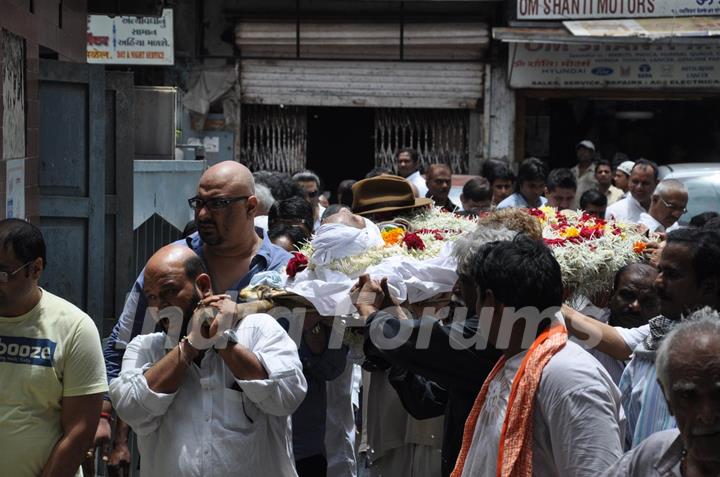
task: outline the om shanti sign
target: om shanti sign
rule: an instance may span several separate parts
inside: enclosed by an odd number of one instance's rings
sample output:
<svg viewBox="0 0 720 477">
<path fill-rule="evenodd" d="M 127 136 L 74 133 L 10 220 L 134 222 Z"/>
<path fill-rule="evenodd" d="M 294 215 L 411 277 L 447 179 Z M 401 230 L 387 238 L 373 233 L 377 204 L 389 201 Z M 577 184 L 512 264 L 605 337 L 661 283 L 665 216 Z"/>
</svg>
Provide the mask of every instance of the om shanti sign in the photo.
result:
<svg viewBox="0 0 720 477">
<path fill-rule="evenodd" d="M 524 20 L 553 19 L 622 18 L 666 17 L 720 15 L 720 3 L 715 0 L 517 0 L 517 18 Z"/>
</svg>

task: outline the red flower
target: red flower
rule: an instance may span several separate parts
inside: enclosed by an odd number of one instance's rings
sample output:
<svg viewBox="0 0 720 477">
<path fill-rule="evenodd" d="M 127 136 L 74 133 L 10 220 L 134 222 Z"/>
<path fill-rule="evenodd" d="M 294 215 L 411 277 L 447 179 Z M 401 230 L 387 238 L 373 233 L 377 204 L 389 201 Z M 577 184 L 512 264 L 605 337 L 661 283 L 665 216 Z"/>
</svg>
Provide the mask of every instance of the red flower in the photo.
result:
<svg viewBox="0 0 720 477">
<path fill-rule="evenodd" d="M 598 237 L 601 235 L 601 231 L 597 229 L 594 227 L 583 226 L 580 231 L 580 236 L 585 239 L 590 239 L 594 236 Z"/>
<path fill-rule="evenodd" d="M 566 244 L 566 240 L 561 238 L 551 239 L 546 238 L 544 241 L 547 246 L 563 246 Z"/>
<path fill-rule="evenodd" d="M 299 252 L 293 252 L 293 257 L 289 261 L 286 268 L 286 274 L 291 278 L 295 278 L 296 274 L 307 268 L 308 262 L 308 258 L 303 254 Z"/>
<path fill-rule="evenodd" d="M 537 218 L 545 219 L 546 217 L 545 213 L 542 211 L 536 208 L 533 208 L 529 210 L 529 214 L 532 216 L 539 217 Z"/>
<path fill-rule="evenodd" d="M 425 250 L 425 245 L 422 239 L 418 235 L 414 233 L 408 232 L 403 236 L 403 242 L 409 250 Z"/>
</svg>

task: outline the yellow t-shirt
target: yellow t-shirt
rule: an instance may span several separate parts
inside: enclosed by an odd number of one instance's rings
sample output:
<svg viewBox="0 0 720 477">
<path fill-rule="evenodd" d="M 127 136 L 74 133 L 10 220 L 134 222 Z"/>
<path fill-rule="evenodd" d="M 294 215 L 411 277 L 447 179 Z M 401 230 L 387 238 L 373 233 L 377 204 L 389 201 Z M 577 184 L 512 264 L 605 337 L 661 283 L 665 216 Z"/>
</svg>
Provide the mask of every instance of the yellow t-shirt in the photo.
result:
<svg viewBox="0 0 720 477">
<path fill-rule="evenodd" d="M 0 317 L 0 476 L 24 477 L 39 476 L 56 443 L 62 437 L 61 414 L 61 398 L 106 392 L 108 388 L 99 334 L 91 318 L 72 304 L 43 290 L 41 300 L 30 312 L 18 317 Z"/>
</svg>

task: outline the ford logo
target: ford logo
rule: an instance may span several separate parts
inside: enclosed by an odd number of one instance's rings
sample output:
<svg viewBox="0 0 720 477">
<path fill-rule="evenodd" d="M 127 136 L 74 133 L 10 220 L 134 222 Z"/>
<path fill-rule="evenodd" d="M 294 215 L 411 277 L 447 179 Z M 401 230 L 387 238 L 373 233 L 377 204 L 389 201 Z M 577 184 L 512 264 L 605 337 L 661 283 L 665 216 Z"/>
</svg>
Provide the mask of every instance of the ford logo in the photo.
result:
<svg viewBox="0 0 720 477">
<path fill-rule="evenodd" d="M 607 76 L 613 73 L 614 69 L 607 67 L 597 67 L 591 70 L 592 74 L 599 76 Z"/>
</svg>

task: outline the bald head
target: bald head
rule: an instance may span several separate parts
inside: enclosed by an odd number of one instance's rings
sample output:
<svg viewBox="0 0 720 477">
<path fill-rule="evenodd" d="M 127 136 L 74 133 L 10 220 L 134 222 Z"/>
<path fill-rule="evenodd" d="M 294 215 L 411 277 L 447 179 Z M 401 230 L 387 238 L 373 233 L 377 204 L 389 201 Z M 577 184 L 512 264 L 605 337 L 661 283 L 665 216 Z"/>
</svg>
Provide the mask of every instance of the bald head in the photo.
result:
<svg viewBox="0 0 720 477">
<path fill-rule="evenodd" d="M 200 274 L 205 272 L 205 268 L 201 260 L 193 250 L 183 245 L 172 244 L 161 248 L 149 259 L 146 265 L 145 272 L 147 277 L 148 271 L 152 276 L 158 272 L 163 272 L 179 270 L 186 274 L 188 279 L 193 280 Z"/>
<path fill-rule="evenodd" d="M 224 161 L 208 168 L 202 176 L 199 183 L 199 188 L 220 189 L 229 194 L 238 195 L 254 195 L 255 191 L 254 179 L 251 172 L 246 166 L 234 161 Z"/>
<path fill-rule="evenodd" d="M 164 247 L 157 251 L 145 265 L 143 291 L 150 307 L 156 307 L 161 310 L 165 308 L 175 306 L 180 308 L 186 318 L 190 316 L 195 306 L 201 297 L 211 293 L 210 279 L 201 260 L 190 248 L 180 245 L 173 244 Z"/>
<path fill-rule="evenodd" d="M 199 234 L 206 252 L 226 255 L 231 254 L 237 255 L 252 253 L 259 239 L 254 231 L 254 220 L 258 207 L 258 200 L 255 194 L 254 179 L 248 168 L 234 161 L 224 161 L 209 168 L 202 176 L 198 184 L 197 195 L 194 199 L 195 217 Z"/>
</svg>

